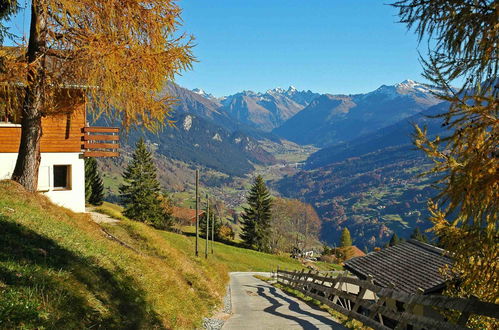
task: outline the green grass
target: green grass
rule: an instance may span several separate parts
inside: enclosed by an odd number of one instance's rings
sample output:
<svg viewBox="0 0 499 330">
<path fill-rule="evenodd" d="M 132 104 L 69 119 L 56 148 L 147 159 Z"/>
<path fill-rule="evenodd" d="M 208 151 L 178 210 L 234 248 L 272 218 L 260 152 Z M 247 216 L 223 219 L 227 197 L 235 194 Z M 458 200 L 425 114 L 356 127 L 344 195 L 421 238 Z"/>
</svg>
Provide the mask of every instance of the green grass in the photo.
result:
<svg viewBox="0 0 499 330">
<path fill-rule="evenodd" d="M 95 207 L 94 211 L 97 212 L 107 215 L 115 219 L 122 220 L 126 220 L 127 218 L 126 217 L 122 215 L 123 209 L 124 208 L 120 206 L 112 203 L 107 202 L 103 202 L 103 204 L 99 206 Z"/>
<path fill-rule="evenodd" d="M 299 270 L 304 268 L 303 264 L 297 260 L 292 258 L 288 255 L 281 255 L 281 256 L 259 252 L 231 245 L 215 242 L 213 246 L 214 253 L 211 255 L 211 241 L 209 241 L 209 258 L 222 263 L 226 264 L 230 271 L 263 271 L 267 272 L 272 271 L 279 267 L 280 269 Z M 162 232 L 167 240 L 179 249 L 188 250 L 194 253 L 195 249 L 195 238 L 191 235 L 195 234 L 195 226 L 184 226 L 181 231 L 190 235 L 186 236 L 168 232 Z M 339 270 L 343 270 L 342 266 L 335 264 L 317 261 L 312 264 L 322 271 Z M 199 243 L 199 252 L 201 256 L 204 256 L 206 241 L 201 237 Z"/>
<path fill-rule="evenodd" d="M 85 214 L 78 214 L 54 205 L 45 197 L 27 192 L 19 185 L 10 181 L 0 181 L 0 314 L 0 328 L 65 328 L 69 329 L 84 328 L 195 328 L 200 326 L 203 317 L 208 316 L 216 306 L 221 304 L 228 278 L 228 271 L 270 271 L 277 267 L 289 269 L 301 269 L 302 265 L 298 261 L 285 256 L 279 256 L 262 253 L 216 242 L 214 246 L 214 254 L 204 259 L 205 240 L 200 240 L 200 257 L 194 257 L 194 237 L 156 230 L 144 224 L 129 220 L 121 215 L 121 207 L 105 202 L 97 211 L 122 219 L 118 224 L 96 224 Z M 327 270 L 333 266 L 317 264 Z"/>
<path fill-rule="evenodd" d="M 75 213 L 52 204 L 45 197 L 25 192 L 22 187 L 10 181 L 0 181 L 0 319 L 0 328 L 63 328 L 67 329 L 94 328 L 121 328 L 148 329 L 160 327 L 167 328 L 194 328 L 200 326 L 202 317 L 209 315 L 215 306 L 221 302 L 228 279 L 227 268 L 224 264 L 193 257 L 190 252 L 175 248 L 161 233 L 141 223 L 125 220 L 107 230 L 120 240 L 113 239 L 103 232 L 100 226 L 89 219 L 88 215 Z"/>
<path fill-rule="evenodd" d="M 396 221 L 401 223 L 405 225 L 409 224 L 408 223 L 402 219 L 402 217 L 398 214 L 387 214 L 382 216 L 383 219 L 389 221 Z"/>
</svg>

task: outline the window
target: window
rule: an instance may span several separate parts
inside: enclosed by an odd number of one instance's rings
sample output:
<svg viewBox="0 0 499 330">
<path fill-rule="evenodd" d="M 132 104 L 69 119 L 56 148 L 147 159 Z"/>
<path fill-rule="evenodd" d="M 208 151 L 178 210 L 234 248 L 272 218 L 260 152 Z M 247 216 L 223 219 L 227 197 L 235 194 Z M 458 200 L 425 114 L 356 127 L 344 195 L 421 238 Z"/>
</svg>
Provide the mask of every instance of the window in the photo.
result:
<svg viewBox="0 0 499 330">
<path fill-rule="evenodd" d="M 57 190 L 70 190 L 71 188 L 71 166 L 69 165 L 54 165 L 53 167 L 54 189 Z"/>
</svg>

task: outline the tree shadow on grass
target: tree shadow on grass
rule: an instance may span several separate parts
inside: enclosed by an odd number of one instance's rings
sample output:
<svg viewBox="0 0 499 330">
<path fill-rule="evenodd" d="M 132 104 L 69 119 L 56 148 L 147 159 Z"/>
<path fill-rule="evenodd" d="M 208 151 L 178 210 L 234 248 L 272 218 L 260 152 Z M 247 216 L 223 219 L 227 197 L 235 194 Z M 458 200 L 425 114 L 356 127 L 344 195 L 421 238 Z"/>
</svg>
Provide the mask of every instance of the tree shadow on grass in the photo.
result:
<svg viewBox="0 0 499 330">
<path fill-rule="evenodd" d="M 129 329 L 162 327 L 159 317 L 148 309 L 144 292 L 140 290 L 134 280 L 117 267 L 111 272 L 99 266 L 90 258 L 78 255 L 60 246 L 56 241 L 47 238 L 21 225 L 8 220 L 6 216 L 0 214 L 0 291 L 5 297 L 7 293 L 11 295 L 10 302 L 0 300 L 0 328 L 12 326 L 29 325 L 36 327 L 61 328 L 112 328 Z M 33 309 L 33 313 L 20 312 L 17 308 Z"/>
</svg>

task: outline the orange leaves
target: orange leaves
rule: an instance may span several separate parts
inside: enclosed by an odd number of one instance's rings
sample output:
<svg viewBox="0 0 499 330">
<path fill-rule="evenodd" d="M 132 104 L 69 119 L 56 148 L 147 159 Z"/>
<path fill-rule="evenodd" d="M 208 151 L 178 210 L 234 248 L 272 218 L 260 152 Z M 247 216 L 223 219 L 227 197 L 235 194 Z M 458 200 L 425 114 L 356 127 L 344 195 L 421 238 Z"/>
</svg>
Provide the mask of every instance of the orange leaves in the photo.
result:
<svg viewBox="0 0 499 330">
<path fill-rule="evenodd" d="M 50 90 L 55 86 L 77 85 L 84 86 L 95 115 L 107 114 L 112 117 L 122 120 L 124 128 L 139 123 L 150 129 L 157 129 L 167 120 L 174 100 L 168 96 L 158 96 L 163 87 L 183 70 L 190 69 L 193 60 L 191 39 L 184 36 L 178 37 L 177 30 L 180 24 L 180 10 L 175 1 L 165 0 L 111 0 L 105 1 L 83 0 L 47 0 L 48 14 L 48 50 L 40 55 L 40 61 L 44 62 L 45 100 L 45 113 L 53 112 L 50 100 L 53 96 Z M 2 81 L 26 83 L 27 77 L 27 69 L 23 54 L 26 50 L 22 48 L 14 52 L 17 56 L 6 57 L 6 72 L 0 75 Z"/>
</svg>

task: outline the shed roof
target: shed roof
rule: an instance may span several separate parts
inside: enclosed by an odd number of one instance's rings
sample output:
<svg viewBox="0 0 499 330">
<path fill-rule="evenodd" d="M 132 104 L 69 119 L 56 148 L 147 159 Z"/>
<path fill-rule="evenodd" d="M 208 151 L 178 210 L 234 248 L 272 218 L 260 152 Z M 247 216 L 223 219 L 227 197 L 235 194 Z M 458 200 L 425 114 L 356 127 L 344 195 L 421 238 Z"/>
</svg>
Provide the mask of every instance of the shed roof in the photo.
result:
<svg viewBox="0 0 499 330">
<path fill-rule="evenodd" d="M 426 293 L 434 292 L 444 287 L 446 280 L 442 274 L 441 269 L 452 262 L 451 258 L 447 256 L 444 250 L 431 245 L 414 240 L 409 240 L 384 249 L 378 252 L 373 252 L 366 255 L 367 256 L 353 258 L 345 262 L 345 268 L 360 277 L 365 278 L 371 275 L 375 283 L 384 287 L 388 287 L 392 282 L 396 289 L 408 293 L 417 293 L 420 288 Z"/>
<path fill-rule="evenodd" d="M 191 221 L 195 220 L 196 212 L 194 209 L 178 207 L 174 206 L 173 209 L 173 213 L 172 215 L 177 218 L 184 220 Z M 204 210 L 198 210 L 198 215 L 201 216 L 204 214 Z"/>
</svg>

